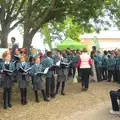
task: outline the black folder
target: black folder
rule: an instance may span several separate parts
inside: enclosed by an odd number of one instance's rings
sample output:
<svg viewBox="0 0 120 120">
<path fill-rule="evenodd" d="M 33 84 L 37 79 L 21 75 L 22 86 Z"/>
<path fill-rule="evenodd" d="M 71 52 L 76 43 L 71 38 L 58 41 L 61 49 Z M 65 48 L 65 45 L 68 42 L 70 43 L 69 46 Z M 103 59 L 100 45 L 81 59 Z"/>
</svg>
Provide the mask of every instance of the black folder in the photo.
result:
<svg viewBox="0 0 120 120">
<path fill-rule="evenodd" d="M 20 57 L 16 55 L 14 55 L 14 59 L 15 61 L 18 60 L 16 61 L 20 60 Z"/>
<path fill-rule="evenodd" d="M 24 73 L 30 72 L 29 71 L 33 68 L 31 67 L 27 69 L 26 70 L 21 67 L 20 66 L 19 72 Z"/>
</svg>

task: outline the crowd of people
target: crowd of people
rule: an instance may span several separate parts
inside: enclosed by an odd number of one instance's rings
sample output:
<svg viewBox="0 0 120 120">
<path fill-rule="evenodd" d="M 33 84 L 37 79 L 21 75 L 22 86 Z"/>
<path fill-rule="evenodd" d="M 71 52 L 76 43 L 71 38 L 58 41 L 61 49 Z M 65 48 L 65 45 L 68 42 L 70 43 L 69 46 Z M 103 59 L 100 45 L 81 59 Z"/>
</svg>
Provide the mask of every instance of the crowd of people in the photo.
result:
<svg viewBox="0 0 120 120">
<path fill-rule="evenodd" d="M 69 78 L 73 78 L 75 77 L 75 73 L 78 72 L 78 80 L 80 79 L 81 81 L 82 91 L 87 91 L 89 87 L 89 79 L 90 75 L 93 76 L 96 74 L 97 78 L 96 78 L 99 82 L 105 80 L 108 82 L 112 82 L 111 81 L 120 83 L 120 50 L 108 51 L 101 52 L 99 49 L 98 51 L 94 45 L 90 55 L 86 47 L 82 50 L 72 50 L 69 48 L 65 49 L 61 51 L 60 50 L 48 51 L 46 50 L 44 54 L 31 46 L 28 54 L 26 54 L 19 49 L 17 44 L 15 44 L 15 37 L 11 38 L 13 45 L 13 47 L 11 51 L 5 51 L 2 56 L 3 58 L 0 63 L 0 76 L 1 74 L 0 85 L 2 89 L 3 87 L 3 98 L 4 102 L 3 105 L 4 109 L 11 108 L 12 106 L 11 97 L 13 84 L 18 84 L 20 90 L 21 100 L 21 104 L 26 106 L 27 102 L 27 96 L 28 92 L 27 91 L 30 84 L 32 84 L 36 102 L 38 103 L 39 101 L 39 90 L 42 93 L 44 101 L 49 102 L 50 98 L 54 99 L 59 92 L 60 84 L 62 84 L 61 87 L 61 95 L 65 95 L 64 89 L 65 89 L 66 82 Z M 57 74 L 57 78 L 55 83 L 55 74 Z M 45 77 L 45 81 L 43 81 L 43 76 Z M 92 68 L 95 67 L 95 69 Z"/>
</svg>

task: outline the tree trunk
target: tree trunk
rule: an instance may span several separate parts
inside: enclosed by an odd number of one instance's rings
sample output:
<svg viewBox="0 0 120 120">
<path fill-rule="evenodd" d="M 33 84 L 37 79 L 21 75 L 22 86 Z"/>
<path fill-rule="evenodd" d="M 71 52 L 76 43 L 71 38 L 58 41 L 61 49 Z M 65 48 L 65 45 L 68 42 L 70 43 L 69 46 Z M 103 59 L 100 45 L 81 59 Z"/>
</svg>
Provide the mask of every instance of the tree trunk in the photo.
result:
<svg viewBox="0 0 120 120">
<path fill-rule="evenodd" d="M 24 36 L 23 47 L 26 48 L 27 56 L 29 52 L 29 50 L 32 42 L 33 36 L 32 38 L 29 34 L 25 34 L 24 32 Z"/>
<path fill-rule="evenodd" d="M 48 42 L 47 44 L 48 44 L 50 50 L 52 50 L 52 42 Z"/>
<path fill-rule="evenodd" d="M 1 38 L 1 43 L 0 47 L 3 48 L 8 48 L 8 40 L 7 42 L 9 32 L 7 30 L 5 31 L 6 30 L 2 31 L 1 36 L 0 40 Z"/>
</svg>

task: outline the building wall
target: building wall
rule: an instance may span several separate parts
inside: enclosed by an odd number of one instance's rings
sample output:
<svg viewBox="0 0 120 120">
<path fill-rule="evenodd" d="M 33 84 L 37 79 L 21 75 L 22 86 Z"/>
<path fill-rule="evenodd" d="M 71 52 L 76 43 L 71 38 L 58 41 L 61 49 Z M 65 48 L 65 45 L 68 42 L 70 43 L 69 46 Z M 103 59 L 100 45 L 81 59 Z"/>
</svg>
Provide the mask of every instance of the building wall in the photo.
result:
<svg viewBox="0 0 120 120">
<path fill-rule="evenodd" d="M 103 44 L 105 43 L 105 46 L 107 44 L 109 46 L 110 45 L 112 50 L 112 43 L 114 46 L 113 46 L 113 49 L 115 47 L 115 44 L 116 44 L 116 46 L 118 47 L 117 45 L 118 45 L 119 42 L 120 42 L 120 38 L 98 38 L 99 43 L 102 43 Z M 88 45 L 89 50 L 94 44 L 92 43 L 92 38 L 81 38 L 81 42 Z M 110 44 L 111 44 L 111 45 Z M 102 47 L 102 46 L 101 47 Z"/>
</svg>

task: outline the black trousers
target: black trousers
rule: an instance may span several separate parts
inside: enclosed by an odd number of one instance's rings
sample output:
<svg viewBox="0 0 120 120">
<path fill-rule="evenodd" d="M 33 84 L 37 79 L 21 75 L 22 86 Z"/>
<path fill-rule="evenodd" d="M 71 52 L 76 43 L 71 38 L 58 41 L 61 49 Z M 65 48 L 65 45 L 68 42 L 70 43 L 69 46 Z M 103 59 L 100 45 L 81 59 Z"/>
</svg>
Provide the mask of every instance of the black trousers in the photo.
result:
<svg viewBox="0 0 120 120">
<path fill-rule="evenodd" d="M 35 96 L 36 102 L 39 102 L 38 91 L 35 91 Z M 44 89 L 42 90 L 41 91 L 41 92 L 43 96 L 43 97 L 45 101 L 46 97 Z"/>
<path fill-rule="evenodd" d="M 7 109 L 7 107 L 11 107 L 11 97 L 12 89 L 10 88 L 4 88 L 3 96 L 4 104 L 4 109 Z"/>
<path fill-rule="evenodd" d="M 102 76 L 103 80 L 107 80 L 108 76 L 107 72 L 107 68 L 105 67 L 103 67 L 102 70 Z"/>
<path fill-rule="evenodd" d="M 96 70 L 97 78 L 99 82 L 102 81 L 102 69 L 103 68 L 100 67 L 96 68 Z"/>
<path fill-rule="evenodd" d="M 47 97 L 55 95 L 54 89 L 55 87 L 55 79 L 53 75 L 52 76 L 51 78 L 46 78 L 46 95 Z"/>
<path fill-rule="evenodd" d="M 90 68 L 86 68 L 84 69 L 80 69 L 81 73 L 82 83 L 82 88 L 88 88 L 89 86 L 89 78 L 90 72 Z"/>
<path fill-rule="evenodd" d="M 21 98 L 21 104 L 23 105 L 27 104 L 27 88 L 20 88 Z"/>
<path fill-rule="evenodd" d="M 115 80 L 115 70 L 108 70 L 108 79 L 110 82 L 113 76 L 113 80 Z"/>
<path fill-rule="evenodd" d="M 120 98 L 120 92 L 114 91 L 110 91 L 110 95 L 112 106 L 113 111 L 119 111 L 119 106 L 117 100 L 119 96 Z"/>
<path fill-rule="evenodd" d="M 119 81 L 118 71 L 120 70 L 115 69 L 115 77 L 114 81 L 117 82 Z"/>
<path fill-rule="evenodd" d="M 117 81 L 120 85 L 120 70 L 118 70 L 117 73 Z"/>
<path fill-rule="evenodd" d="M 58 94 L 58 92 L 60 85 L 61 82 L 57 82 L 56 89 L 56 94 Z M 62 81 L 62 86 L 61 93 L 64 93 L 65 84 L 65 80 L 63 83 Z"/>
<path fill-rule="evenodd" d="M 74 66 L 72 67 L 73 71 L 73 78 L 74 78 L 76 71 L 76 67 Z"/>
<path fill-rule="evenodd" d="M 68 77 L 71 77 L 73 75 L 72 70 L 72 66 L 69 66 L 68 75 Z"/>
</svg>

